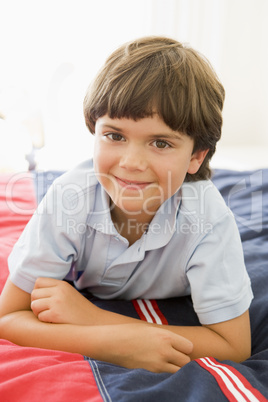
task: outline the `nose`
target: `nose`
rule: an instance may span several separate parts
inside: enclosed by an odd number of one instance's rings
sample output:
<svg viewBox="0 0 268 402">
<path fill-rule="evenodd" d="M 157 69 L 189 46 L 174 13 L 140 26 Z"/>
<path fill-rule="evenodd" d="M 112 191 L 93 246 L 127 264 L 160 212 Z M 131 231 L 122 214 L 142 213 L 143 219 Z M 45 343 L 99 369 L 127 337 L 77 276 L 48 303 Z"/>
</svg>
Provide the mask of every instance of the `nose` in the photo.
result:
<svg viewBox="0 0 268 402">
<path fill-rule="evenodd" d="M 120 167 L 126 169 L 130 171 L 142 171 L 146 170 L 147 166 L 147 160 L 145 154 L 140 148 L 135 146 L 129 145 L 128 147 L 124 149 L 124 153 L 121 156 L 119 164 Z"/>
</svg>

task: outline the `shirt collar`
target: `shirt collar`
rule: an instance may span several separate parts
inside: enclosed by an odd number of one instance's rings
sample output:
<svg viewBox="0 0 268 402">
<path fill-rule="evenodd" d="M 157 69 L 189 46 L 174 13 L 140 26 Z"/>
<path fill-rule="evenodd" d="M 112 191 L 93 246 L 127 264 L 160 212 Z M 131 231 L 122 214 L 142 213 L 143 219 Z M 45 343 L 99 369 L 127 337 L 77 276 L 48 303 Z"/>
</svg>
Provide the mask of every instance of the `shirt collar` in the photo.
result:
<svg viewBox="0 0 268 402">
<path fill-rule="evenodd" d="M 175 194 L 161 205 L 151 222 L 142 243 L 144 248 L 144 251 L 156 249 L 164 246 L 169 242 L 176 229 L 176 220 L 181 201 L 181 190 L 178 190 Z M 111 218 L 110 209 L 110 199 L 108 195 L 101 185 L 98 182 L 95 192 L 95 202 L 94 209 L 88 218 L 87 223 L 88 225 L 96 230 L 108 235 L 118 236 L 118 233 L 115 228 Z"/>
<path fill-rule="evenodd" d="M 147 232 L 145 246 L 145 251 L 150 250 L 156 249 L 165 246 L 170 240 L 174 233 L 176 229 L 176 224 L 178 211 L 180 207 L 181 201 L 181 192 L 179 189 L 172 197 L 168 199 L 161 205 L 153 219 L 150 224 Z"/>
<path fill-rule="evenodd" d="M 110 209 L 110 199 L 108 195 L 102 186 L 98 183 L 95 189 L 95 201 L 93 210 L 89 216 L 87 222 L 88 225 L 96 230 L 108 235 L 118 235 L 111 218 Z"/>
</svg>

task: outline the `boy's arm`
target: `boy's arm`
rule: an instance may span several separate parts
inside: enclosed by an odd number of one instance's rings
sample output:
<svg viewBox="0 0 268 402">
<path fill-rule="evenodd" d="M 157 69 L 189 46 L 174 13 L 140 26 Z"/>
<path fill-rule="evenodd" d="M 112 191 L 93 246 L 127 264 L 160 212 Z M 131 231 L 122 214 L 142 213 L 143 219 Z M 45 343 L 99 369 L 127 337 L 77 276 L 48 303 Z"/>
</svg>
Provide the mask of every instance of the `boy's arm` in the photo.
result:
<svg viewBox="0 0 268 402">
<path fill-rule="evenodd" d="M 36 315 L 42 320 L 47 321 L 83 324 L 92 325 L 110 325 L 130 323 L 135 323 L 144 324 L 144 321 L 139 320 L 103 310 L 95 306 L 86 299 L 77 291 L 72 287 L 68 283 L 48 278 L 39 278 L 32 294 L 32 308 Z M 249 316 L 248 310 L 237 318 L 216 324 L 204 326 L 161 326 L 161 328 L 167 329 L 188 339 L 192 342 L 194 346 L 191 356 L 192 359 L 207 356 L 212 356 L 221 360 L 228 359 L 236 361 L 242 361 L 248 358 L 251 353 L 251 338 Z M 159 327 L 159 325 L 149 324 L 153 326 Z"/>
<path fill-rule="evenodd" d="M 166 329 L 173 332 L 191 341 L 193 345 L 193 349 L 190 354 L 191 360 L 202 357 L 211 356 L 220 360 L 230 360 L 240 362 L 245 360 L 251 356 L 251 336 L 249 314 L 248 310 L 238 317 L 227 321 L 211 325 L 197 326 L 178 326 L 151 324 L 151 326 Z M 146 322 L 118 314 L 103 310 L 93 305 L 89 309 L 92 322 L 95 325 L 101 325 L 105 323 L 108 325 L 131 323 L 149 324 Z"/>
<path fill-rule="evenodd" d="M 191 356 L 192 360 L 199 357 L 212 356 L 220 360 L 230 360 L 240 362 L 245 360 L 251 356 L 251 334 L 250 327 L 249 312 L 247 311 L 240 316 L 230 320 L 216 324 L 197 327 L 169 327 L 169 329 L 189 339 L 194 345 Z"/>
<path fill-rule="evenodd" d="M 6 339 L 19 345 L 53 349 L 82 354 L 97 359 L 124 366 L 128 368 L 143 368 L 157 372 L 168 372 L 173 373 L 190 361 L 189 355 L 192 350 L 192 344 L 186 339 L 169 331 L 147 325 L 142 326 L 132 321 L 129 325 L 105 325 L 106 323 L 97 326 L 93 325 L 55 324 L 40 321 L 33 313 L 30 308 L 31 296 L 17 287 L 8 279 L 0 299 L 0 337 Z"/>
</svg>

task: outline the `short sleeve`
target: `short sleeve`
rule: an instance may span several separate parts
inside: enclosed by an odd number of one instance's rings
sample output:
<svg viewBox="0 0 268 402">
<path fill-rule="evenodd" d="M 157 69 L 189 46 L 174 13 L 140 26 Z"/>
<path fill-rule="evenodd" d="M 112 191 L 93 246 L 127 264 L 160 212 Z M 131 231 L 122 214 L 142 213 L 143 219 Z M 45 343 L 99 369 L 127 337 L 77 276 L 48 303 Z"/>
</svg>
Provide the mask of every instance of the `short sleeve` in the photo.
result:
<svg viewBox="0 0 268 402">
<path fill-rule="evenodd" d="M 41 276 L 59 279 L 65 278 L 80 253 L 82 231 L 73 230 L 74 224 L 81 225 L 86 221 L 84 193 L 76 186 L 67 184 L 60 178 L 55 181 L 33 215 L 13 249 L 8 260 L 11 281 L 17 286 L 30 294 L 34 286 L 36 279 Z"/>
<path fill-rule="evenodd" d="M 242 246 L 240 236 L 232 213 L 228 210 L 226 214 L 214 224 L 211 230 L 200 242 L 196 247 L 187 265 L 187 276 L 190 284 L 192 297 L 194 308 L 199 318 L 201 324 L 207 325 L 226 321 L 234 318 L 244 313 L 249 307 L 253 296 L 251 288 L 250 280 L 245 267 Z"/>
</svg>

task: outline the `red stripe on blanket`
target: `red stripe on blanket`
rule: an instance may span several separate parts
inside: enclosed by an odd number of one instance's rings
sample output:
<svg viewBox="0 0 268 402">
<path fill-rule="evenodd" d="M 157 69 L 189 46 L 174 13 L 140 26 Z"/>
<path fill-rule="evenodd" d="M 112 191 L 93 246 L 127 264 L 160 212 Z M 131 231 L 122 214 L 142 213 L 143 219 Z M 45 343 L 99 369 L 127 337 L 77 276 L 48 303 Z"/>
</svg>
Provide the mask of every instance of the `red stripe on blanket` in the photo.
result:
<svg viewBox="0 0 268 402">
<path fill-rule="evenodd" d="M 7 402 L 21 401 L 19 402 L 38 401 L 54 402 L 58 401 L 71 402 L 75 401 L 84 402 L 86 401 L 97 402 L 103 401 L 98 389 L 94 376 L 88 363 L 81 355 L 64 352 L 18 346 L 4 340 L 0 340 L 1 359 L 0 372 L 0 400 Z"/>
<path fill-rule="evenodd" d="M 141 320 L 162 325 L 163 324 L 167 325 L 168 323 L 166 319 L 160 310 L 155 300 L 137 299 L 139 300 L 133 300 L 132 302 Z"/>
<path fill-rule="evenodd" d="M 206 370 L 212 375 L 213 375 L 222 391 L 228 400 L 228 401 L 233 402 L 239 401 L 244 402 L 267 402 L 267 399 L 256 389 L 255 389 L 241 373 L 231 366 L 221 363 L 217 362 L 214 358 L 210 357 L 205 357 L 207 358 L 196 359 L 197 363 Z"/>
<path fill-rule="evenodd" d="M 143 303 L 144 308 L 146 312 L 146 317 L 148 322 L 157 323 L 156 318 L 152 311 L 151 306 L 149 305 L 147 300 L 143 300 L 139 302 L 142 303 Z"/>
<path fill-rule="evenodd" d="M 8 271 L 7 258 L 25 226 L 31 217 L 36 207 L 36 201 L 34 185 L 31 173 L 24 172 L 26 173 L 6 174 L 0 174 L 0 254 L 0 264 L 1 268 L 0 273 L 0 293 L 8 276 Z"/>
<path fill-rule="evenodd" d="M 168 325 L 168 322 L 162 312 L 161 312 L 157 303 L 156 300 L 151 300 L 152 305 L 154 308 L 154 309 L 160 318 L 161 320 L 163 325 Z"/>
<path fill-rule="evenodd" d="M 144 321 L 148 321 L 147 320 L 141 309 L 139 304 L 137 300 L 132 300 L 133 306 L 134 304 L 135 309 L 138 314 L 140 319 Z"/>
</svg>

